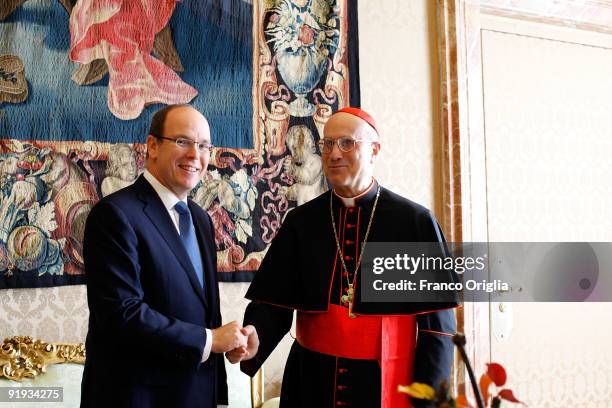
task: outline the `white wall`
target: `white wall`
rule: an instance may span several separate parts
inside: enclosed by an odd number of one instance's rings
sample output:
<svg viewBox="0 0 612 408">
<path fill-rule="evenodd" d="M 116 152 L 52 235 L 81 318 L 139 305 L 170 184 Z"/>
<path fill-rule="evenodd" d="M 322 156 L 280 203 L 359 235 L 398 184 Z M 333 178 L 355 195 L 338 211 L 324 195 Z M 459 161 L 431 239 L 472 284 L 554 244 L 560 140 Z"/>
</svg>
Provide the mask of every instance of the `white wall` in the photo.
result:
<svg viewBox="0 0 612 408">
<path fill-rule="evenodd" d="M 612 185 L 609 178 L 612 173 L 611 103 L 612 85 L 609 78 L 612 67 L 612 36 L 582 32 L 578 30 L 488 17 L 483 20 L 482 43 L 484 108 L 487 167 L 488 228 L 490 241 L 541 242 L 612 241 Z M 612 355 L 609 350 L 612 339 L 612 326 L 609 322 L 612 306 L 608 303 L 515 303 L 502 314 L 493 310 L 492 360 L 503 364 L 508 370 L 508 385 L 528 406 L 545 407 L 571 406 L 590 407 L 608 406 L 612 393 Z M 501 319 L 513 326 L 502 339 L 495 329 L 496 319 Z"/>
</svg>

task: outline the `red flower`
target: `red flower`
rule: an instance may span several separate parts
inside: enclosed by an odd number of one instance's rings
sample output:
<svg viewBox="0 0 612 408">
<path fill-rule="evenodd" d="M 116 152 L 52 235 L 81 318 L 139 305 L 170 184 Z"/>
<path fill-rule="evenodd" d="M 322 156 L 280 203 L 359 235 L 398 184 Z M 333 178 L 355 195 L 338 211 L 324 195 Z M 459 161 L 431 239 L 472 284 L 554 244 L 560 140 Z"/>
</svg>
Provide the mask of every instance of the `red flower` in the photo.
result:
<svg viewBox="0 0 612 408">
<path fill-rule="evenodd" d="M 310 26 L 306 25 L 301 25 L 298 40 L 301 41 L 304 45 L 308 46 L 312 45 L 314 42 L 315 33 L 314 31 Z"/>
<path fill-rule="evenodd" d="M 27 161 L 25 161 L 21 160 L 23 161 L 18 161 L 17 166 L 19 168 L 26 170 L 30 170 L 31 168 L 31 163 Z"/>
</svg>

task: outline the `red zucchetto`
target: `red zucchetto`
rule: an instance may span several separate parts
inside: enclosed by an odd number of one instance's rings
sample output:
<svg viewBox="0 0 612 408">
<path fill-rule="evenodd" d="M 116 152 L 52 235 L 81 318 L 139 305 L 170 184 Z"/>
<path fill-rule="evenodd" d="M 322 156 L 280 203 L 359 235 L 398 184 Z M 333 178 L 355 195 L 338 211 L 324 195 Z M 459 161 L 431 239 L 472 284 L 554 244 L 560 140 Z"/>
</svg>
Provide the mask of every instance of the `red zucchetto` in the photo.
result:
<svg viewBox="0 0 612 408">
<path fill-rule="evenodd" d="M 366 122 L 375 130 L 377 134 L 379 133 L 377 128 L 376 123 L 372 116 L 365 111 L 360 108 L 356 107 L 346 107 L 339 110 L 334 113 L 347 113 L 360 118 Z"/>
</svg>

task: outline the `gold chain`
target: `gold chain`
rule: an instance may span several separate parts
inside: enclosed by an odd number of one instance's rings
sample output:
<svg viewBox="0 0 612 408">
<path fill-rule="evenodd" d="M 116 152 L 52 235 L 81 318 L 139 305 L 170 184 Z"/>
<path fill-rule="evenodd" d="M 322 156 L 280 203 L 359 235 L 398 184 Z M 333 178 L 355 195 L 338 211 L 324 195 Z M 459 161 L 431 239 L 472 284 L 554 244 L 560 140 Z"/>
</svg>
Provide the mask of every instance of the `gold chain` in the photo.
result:
<svg viewBox="0 0 612 408">
<path fill-rule="evenodd" d="M 339 239 L 339 235 L 336 227 L 333 209 L 333 190 L 330 195 L 330 213 L 334 235 L 337 247 L 344 273 L 346 273 L 346 279 L 348 287 L 349 317 L 356 317 L 352 312 L 354 286 L 358 272 L 364 253 L 364 249 L 371 227 L 374 217 L 381 189 L 379 184 L 378 186 L 376 196 L 365 234 L 357 264 L 353 276 L 353 283 L 350 282 L 348 271 L 340 244 Z"/>
</svg>

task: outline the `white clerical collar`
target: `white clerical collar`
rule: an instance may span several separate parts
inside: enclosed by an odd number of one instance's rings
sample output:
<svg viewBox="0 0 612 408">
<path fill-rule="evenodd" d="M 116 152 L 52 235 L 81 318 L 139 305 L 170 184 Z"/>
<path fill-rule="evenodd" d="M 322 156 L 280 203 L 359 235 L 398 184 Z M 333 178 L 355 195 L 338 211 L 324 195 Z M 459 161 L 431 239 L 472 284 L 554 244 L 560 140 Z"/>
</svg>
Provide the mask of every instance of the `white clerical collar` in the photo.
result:
<svg viewBox="0 0 612 408">
<path fill-rule="evenodd" d="M 335 196 L 339 198 L 342 202 L 345 207 L 355 207 L 360 199 L 368 195 L 372 190 L 376 183 L 373 178 L 371 182 L 366 190 L 359 194 L 353 197 L 344 197 L 340 195 L 334 190 L 332 190 Z"/>
<path fill-rule="evenodd" d="M 151 173 L 146 169 L 143 174 L 145 179 L 149 182 L 156 192 L 167 210 L 171 211 L 179 201 L 183 201 L 187 205 L 187 198 L 182 200 L 177 197 L 174 192 L 173 192 L 166 187 Z"/>
</svg>

